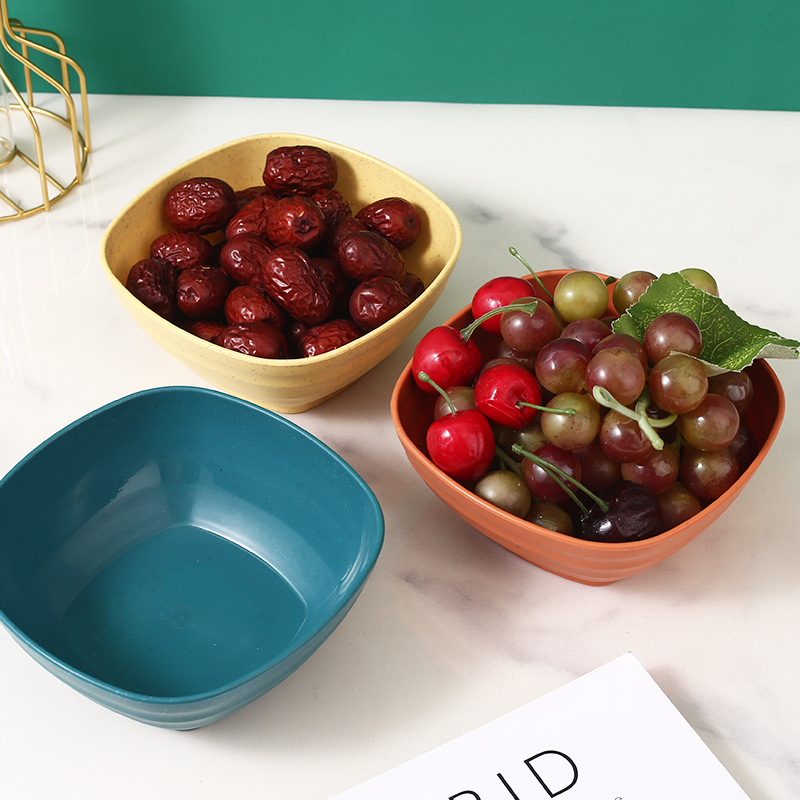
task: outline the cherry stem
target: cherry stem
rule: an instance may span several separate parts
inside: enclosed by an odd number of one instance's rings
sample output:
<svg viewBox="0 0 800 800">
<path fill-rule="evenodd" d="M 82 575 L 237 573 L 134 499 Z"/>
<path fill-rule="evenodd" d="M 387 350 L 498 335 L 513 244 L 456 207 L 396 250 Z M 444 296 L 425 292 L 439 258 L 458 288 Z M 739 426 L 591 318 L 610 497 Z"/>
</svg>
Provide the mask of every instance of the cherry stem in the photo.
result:
<svg viewBox="0 0 800 800">
<path fill-rule="evenodd" d="M 538 305 L 538 299 L 527 303 L 513 303 L 488 311 L 460 331 L 463 340 L 467 341 L 482 322 L 492 317 L 510 310 L 517 310 L 529 313 L 534 314 Z"/>
<path fill-rule="evenodd" d="M 445 390 L 436 383 L 428 374 L 423 371 L 420 371 L 416 374 L 420 381 L 427 383 L 439 392 L 449 405 L 452 414 L 456 414 L 457 410 L 452 400 Z"/>
<path fill-rule="evenodd" d="M 522 472 L 519 463 L 516 461 L 497 445 L 495 451 L 496 456 L 500 462 L 501 466 L 505 467 L 519 475 L 521 478 Z"/>
<path fill-rule="evenodd" d="M 509 249 L 509 252 L 522 263 L 531 274 L 537 283 L 550 299 L 553 300 L 553 296 L 550 291 L 546 288 L 541 280 L 533 269 L 515 248 L 512 245 Z"/>
<path fill-rule="evenodd" d="M 533 408 L 543 412 L 567 415 L 571 416 L 576 413 L 576 409 L 572 408 L 555 408 L 533 404 L 519 399 L 516 403 L 516 407 L 524 407 Z"/>
<path fill-rule="evenodd" d="M 589 514 L 585 506 L 565 482 L 568 481 L 582 491 L 596 503 L 605 514 L 609 511 L 609 504 L 586 487 L 579 481 L 551 463 L 533 453 L 524 449 L 522 445 L 514 444 L 512 448 L 513 452 L 530 460 L 537 465 L 544 471 L 564 490 L 579 507 L 584 514 Z"/>
<path fill-rule="evenodd" d="M 659 451 L 664 448 L 664 442 L 655 430 L 656 427 L 665 427 L 675 421 L 676 416 L 668 417 L 663 420 L 652 420 L 642 411 L 631 409 L 616 400 L 610 392 L 602 386 L 596 385 L 592 390 L 592 396 L 602 406 L 614 410 L 637 423 L 654 448 Z M 637 409 L 640 403 L 637 402 Z"/>
</svg>

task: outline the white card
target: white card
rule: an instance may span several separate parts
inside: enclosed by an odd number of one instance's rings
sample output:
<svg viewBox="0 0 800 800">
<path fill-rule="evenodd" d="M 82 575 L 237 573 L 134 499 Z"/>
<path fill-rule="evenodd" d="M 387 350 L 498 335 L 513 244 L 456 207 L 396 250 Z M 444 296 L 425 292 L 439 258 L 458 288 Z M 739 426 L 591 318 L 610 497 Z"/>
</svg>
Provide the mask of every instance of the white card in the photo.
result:
<svg viewBox="0 0 800 800">
<path fill-rule="evenodd" d="M 329 800 L 552 800 L 712 800 L 748 800 L 745 794 L 634 656 L 628 653 L 559 689 L 427 753 Z"/>
</svg>

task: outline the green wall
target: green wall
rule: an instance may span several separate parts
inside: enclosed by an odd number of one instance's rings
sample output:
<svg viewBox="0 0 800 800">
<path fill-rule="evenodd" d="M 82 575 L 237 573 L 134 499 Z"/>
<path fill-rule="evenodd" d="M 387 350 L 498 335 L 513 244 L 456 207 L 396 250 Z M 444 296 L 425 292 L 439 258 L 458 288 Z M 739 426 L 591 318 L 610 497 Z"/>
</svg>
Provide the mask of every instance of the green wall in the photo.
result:
<svg viewBox="0 0 800 800">
<path fill-rule="evenodd" d="M 64 37 L 68 52 L 85 70 L 90 93 L 167 94 L 520 103 L 800 110 L 800 2 L 796 0 L 503 0 L 414 0 L 364 3 L 309 0 L 294 3 L 250 0 L 51 0 L 8 0 L 9 11 L 26 25 L 54 30 Z"/>
</svg>

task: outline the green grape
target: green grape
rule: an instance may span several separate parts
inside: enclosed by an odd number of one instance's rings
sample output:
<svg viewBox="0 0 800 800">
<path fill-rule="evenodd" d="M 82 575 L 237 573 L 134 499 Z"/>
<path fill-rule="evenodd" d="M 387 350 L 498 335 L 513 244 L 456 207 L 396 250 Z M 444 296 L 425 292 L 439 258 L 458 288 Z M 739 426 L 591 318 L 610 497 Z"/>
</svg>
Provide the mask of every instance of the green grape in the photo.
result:
<svg viewBox="0 0 800 800">
<path fill-rule="evenodd" d="M 613 304 L 619 315 L 624 314 L 631 305 L 636 302 L 657 277 L 651 272 L 639 270 L 625 274 L 618 280 L 614 286 L 612 297 Z"/>
<path fill-rule="evenodd" d="M 540 419 L 541 428 L 548 441 L 564 450 L 573 451 L 586 447 L 597 437 L 601 424 L 601 417 L 598 404 L 588 395 L 574 392 L 565 392 L 555 396 L 547 404 L 547 408 L 562 409 L 574 409 L 576 414 L 542 413 Z"/>
<path fill-rule="evenodd" d="M 532 497 L 527 485 L 523 479 L 515 472 L 508 470 L 492 470 L 480 479 L 474 488 L 475 494 L 490 503 L 518 517 L 525 517 L 531 505 Z"/>
<path fill-rule="evenodd" d="M 571 517 L 562 507 L 555 503 L 534 499 L 527 514 L 524 519 L 543 528 L 568 535 L 572 535 L 574 531 L 574 525 Z"/>
<path fill-rule="evenodd" d="M 609 301 L 608 289 L 601 277 L 593 273 L 580 270 L 568 273 L 562 277 L 557 285 L 553 295 L 555 309 L 565 322 L 569 323 L 584 318 L 598 318 L 603 317 L 608 307 Z"/>
<path fill-rule="evenodd" d="M 716 281 L 710 273 L 702 269 L 696 268 L 686 268 L 679 271 L 682 276 L 696 287 L 714 296 L 718 297 L 719 293 Z"/>
</svg>

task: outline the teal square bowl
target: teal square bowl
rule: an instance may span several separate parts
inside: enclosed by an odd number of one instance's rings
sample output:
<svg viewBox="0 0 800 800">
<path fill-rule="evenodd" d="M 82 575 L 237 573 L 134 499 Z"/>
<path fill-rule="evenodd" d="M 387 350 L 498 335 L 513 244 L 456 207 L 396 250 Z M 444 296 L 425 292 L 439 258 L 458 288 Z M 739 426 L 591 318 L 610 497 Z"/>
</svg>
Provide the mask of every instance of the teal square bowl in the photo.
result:
<svg viewBox="0 0 800 800">
<path fill-rule="evenodd" d="M 119 713 L 150 725 L 185 730 L 209 724 L 261 696 L 298 668 L 340 623 L 355 601 L 375 563 L 383 543 L 384 523 L 380 506 L 367 484 L 346 462 L 318 439 L 275 413 L 220 392 L 188 387 L 167 387 L 140 392 L 104 406 L 63 429 L 26 456 L 0 482 L 0 619 L 20 645 L 41 665 L 85 696 Z"/>
</svg>

